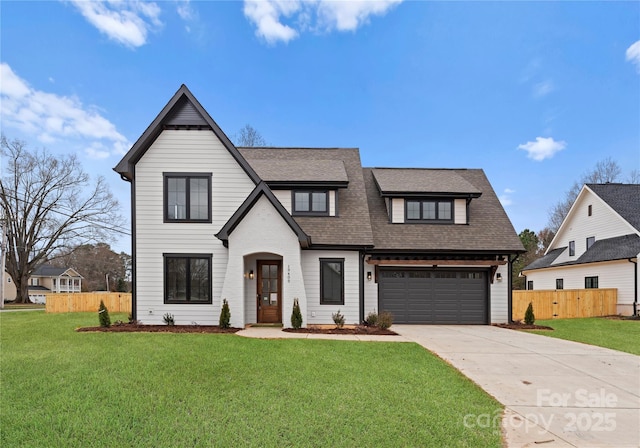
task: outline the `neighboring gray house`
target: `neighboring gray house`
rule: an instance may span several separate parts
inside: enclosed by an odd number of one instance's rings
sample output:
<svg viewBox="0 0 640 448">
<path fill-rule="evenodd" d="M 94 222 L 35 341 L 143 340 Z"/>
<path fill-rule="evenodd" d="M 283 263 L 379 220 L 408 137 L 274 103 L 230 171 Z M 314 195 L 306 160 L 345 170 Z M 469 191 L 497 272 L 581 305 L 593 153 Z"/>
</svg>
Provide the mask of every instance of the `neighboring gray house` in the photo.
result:
<svg viewBox="0 0 640 448">
<path fill-rule="evenodd" d="M 628 315 L 637 314 L 638 290 L 640 286 L 637 263 L 640 252 L 640 184 L 631 184 L 609 183 L 607 184 L 588 184 L 584 185 L 546 252 L 544 256 L 524 268 L 522 274 L 526 276 L 527 289 L 543 290 L 597 288 L 618 288 L 618 313 Z"/>
<path fill-rule="evenodd" d="M 391 310 L 397 323 L 485 324 L 508 321 L 510 315 L 511 261 L 524 249 L 482 169 L 406 169 L 386 168 L 362 169 L 358 148 L 236 148 L 187 88 L 183 85 L 114 169 L 131 185 L 133 236 L 133 314 L 140 322 L 151 324 L 161 323 L 164 313 L 173 313 L 178 324 L 217 324 L 223 298 L 229 302 L 233 327 L 262 322 L 281 323 L 288 328 L 294 299 L 298 298 L 305 324 L 332 324 L 331 315 L 340 309 L 348 323 L 358 323 L 371 311 Z"/>
</svg>

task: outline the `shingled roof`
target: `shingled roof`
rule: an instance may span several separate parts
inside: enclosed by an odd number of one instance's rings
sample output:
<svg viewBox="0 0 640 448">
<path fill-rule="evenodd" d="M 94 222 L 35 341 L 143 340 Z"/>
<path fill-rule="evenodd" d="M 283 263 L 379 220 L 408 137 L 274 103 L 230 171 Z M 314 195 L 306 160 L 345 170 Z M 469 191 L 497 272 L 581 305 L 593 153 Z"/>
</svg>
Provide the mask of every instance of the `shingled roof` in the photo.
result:
<svg viewBox="0 0 640 448">
<path fill-rule="evenodd" d="M 298 182 L 304 183 L 308 182 L 319 183 L 348 183 L 348 177 L 342 160 L 289 160 L 284 163 L 280 160 L 255 158 L 250 160 L 250 164 L 258 174 L 262 180 L 268 183 L 276 181 L 293 183 Z M 251 151 L 242 151 L 250 148 L 238 148 L 244 153 L 252 157 Z"/>
<path fill-rule="evenodd" d="M 288 172 L 291 177 L 295 177 L 294 170 L 305 162 L 311 166 L 315 164 L 337 166 L 341 161 L 348 180 L 348 188 L 338 190 L 339 216 L 327 217 L 294 216 L 295 220 L 310 238 L 313 246 L 334 246 L 339 245 L 364 247 L 373 245 L 373 237 L 369 220 L 369 212 L 364 184 L 359 151 L 354 148 L 239 148 L 240 153 L 251 166 L 263 167 L 267 164 L 278 165 L 282 172 Z M 328 173 L 324 176 L 335 177 L 335 174 Z"/>
<path fill-rule="evenodd" d="M 469 225 L 408 224 L 390 224 L 384 199 L 376 184 L 374 173 L 379 174 L 379 169 L 364 168 L 364 176 L 375 246 L 375 250 L 407 250 L 469 252 L 479 251 L 496 253 L 523 252 L 524 249 L 511 223 L 482 169 L 458 169 L 450 170 L 416 169 L 411 170 L 412 175 L 417 182 L 423 185 L 431 185 L 430 176 L 441 178 L 444 171 L 451 178 L 453 174 L 459 184 L 467 184 L 472 188 L 464 188 L 477 192 L 482 192 L 482 196 L 471 200 L 469 207 Z M 392 181 L 395 185 L 408 171 L 403 169 L 387 169 L 385 173 L 397 177 Z"/>
<path fill-rule="evenodd" d="M 427 176 L 424 169 L 408 168 L 373 168 L 371 171 L 382 195 L 402 195 L 408 193 L 420 194 L 427 193 L 431 195 L 469 195 L 480 196 L 482 192 L 476 187 L 469 182 L 455 170 L 451 169 L 435 169 L 429 170 Z"/>
<path fill-rule="evenodd" d="M 587 184 L 587 187 L 590 189 L 616 211 L 619 215 L 633 226 L 636 230 L 640 231 L 640 184 L 630 184 L 608 183 L 606 184 Z"/>
<path fill-rule="evenodd" d="M 595 242 L 592 246 L 577 259 L 561 263 L 552 264 L 559 255 L 567 249 L 566 246 L 552 250 L 543 257 L 533 262 L 522 270 L 526 271 L 551 267 L 557 267 L 599 262 L 622 260 L 636 257 L 640 252 L 640 237 L 636 233 L 622 236 L 599 240 Z"/>
</svg>

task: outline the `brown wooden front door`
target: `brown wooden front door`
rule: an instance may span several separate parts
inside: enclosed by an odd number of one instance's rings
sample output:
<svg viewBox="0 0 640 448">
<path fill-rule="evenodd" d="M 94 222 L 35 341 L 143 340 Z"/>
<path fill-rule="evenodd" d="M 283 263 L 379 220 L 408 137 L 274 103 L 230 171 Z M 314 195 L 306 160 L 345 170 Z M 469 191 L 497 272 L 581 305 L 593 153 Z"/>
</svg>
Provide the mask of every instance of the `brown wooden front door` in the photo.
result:
<svg viewBox="0 0 640 448">
<path fill-rule="evenodd" d="M 282 307 L 281 292 L 282 279 L 281 272 L 281 262 L 276 260 L 265 260 L 257 262 L 257 269 L 258 273 L 257 278 L 257 323 L 282 323 L 282 318 L 281 305 Z"/>
</svg>

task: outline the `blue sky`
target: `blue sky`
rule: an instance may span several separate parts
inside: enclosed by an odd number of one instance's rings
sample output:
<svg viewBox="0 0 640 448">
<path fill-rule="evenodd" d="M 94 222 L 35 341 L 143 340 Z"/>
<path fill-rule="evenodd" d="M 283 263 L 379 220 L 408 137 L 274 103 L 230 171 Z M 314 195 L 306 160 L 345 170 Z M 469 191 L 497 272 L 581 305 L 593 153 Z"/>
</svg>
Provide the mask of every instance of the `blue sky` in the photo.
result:
<svg viewBox="0 0 640 448">
<path fill-rule="evenodd" d="M 104 175 L 129 217 L 129 187 L 112 169 L 183 82 L 230 137 L 248 122 L 259 131 L 270 145 L 280 146 L 359 147 L 364 166 L 463 167 L 484 169 L 518 232 L 526 228 L 538 231 L 546 225 L 549 209 L 577 179 L 601 160 L 610 156 L 624 168 L 623 181 L 633 169 L 640 169 L 640 2 L 563 2 L 281 1 L 165 1 L 147 2 L 123 1 L 1 1 L 1 130 L 7 137 L 24 139 L 32 148 L 44 147 L 53 152 L 76 152 L 92 176 Z M 113 245 L 118 250 L 130 251 L 127 237 Z"/>
</svg>

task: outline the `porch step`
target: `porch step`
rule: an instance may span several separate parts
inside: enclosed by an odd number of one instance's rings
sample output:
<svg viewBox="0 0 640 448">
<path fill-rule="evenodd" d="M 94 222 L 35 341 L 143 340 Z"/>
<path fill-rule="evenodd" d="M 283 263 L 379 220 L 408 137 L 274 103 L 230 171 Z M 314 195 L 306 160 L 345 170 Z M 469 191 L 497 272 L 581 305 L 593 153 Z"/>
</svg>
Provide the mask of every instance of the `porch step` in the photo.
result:
<svg viewBox="0 0 640 448">
<path fill-rule="evenodd" d="M 246 325 L 246 328 L 252 328 L 250 327 L 257 328 L 282 328 L 284 324 L 280 323 L 261 323 L 257 324 L 250 324 Z"/>
</svg>

